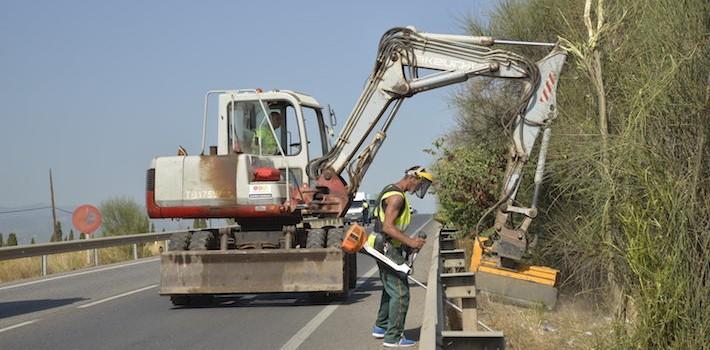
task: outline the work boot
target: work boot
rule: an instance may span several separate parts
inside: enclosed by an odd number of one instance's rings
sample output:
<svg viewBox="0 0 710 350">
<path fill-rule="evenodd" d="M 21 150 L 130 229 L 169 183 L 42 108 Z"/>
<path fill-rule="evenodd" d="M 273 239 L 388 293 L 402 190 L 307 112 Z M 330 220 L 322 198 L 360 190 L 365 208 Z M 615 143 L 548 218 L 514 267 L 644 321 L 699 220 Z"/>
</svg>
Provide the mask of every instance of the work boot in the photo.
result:
<svg viewBox="0 0 710 350">
<path fill-rule="evenodd" d="M 398 348 L 411 347 L 416 345 L 416 342 L 411 340 L 406 339 L 403 335 L 397 343 L 392 343 L 384 342 L 383 345 L 384 347 L 393 348 Z"/>
<path fill-rule="evenodd" d="M 379 326 L 374 326 L 372 330 L 372 336 L 375 338 L 380 339 L 384 338 L 386 330 L 385 328 L 377 327 Z"/>
</svg>

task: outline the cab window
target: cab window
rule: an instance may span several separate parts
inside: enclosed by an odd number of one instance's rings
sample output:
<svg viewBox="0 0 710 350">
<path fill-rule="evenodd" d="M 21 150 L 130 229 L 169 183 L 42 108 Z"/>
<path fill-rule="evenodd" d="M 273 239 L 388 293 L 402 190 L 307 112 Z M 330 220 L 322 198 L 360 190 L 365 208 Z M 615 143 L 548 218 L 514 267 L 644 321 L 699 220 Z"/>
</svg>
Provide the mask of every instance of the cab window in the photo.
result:
<svg viewBox="0 0 710 350">
<path fill-rule="evenodd" d="M 282 153 L 286 155 L 295 155 L 299 153 L 302 147 L 295 108 L 287 101 L 264 101 L 264 109 L 258 101 L 239 101 L 228 104 L 229 143 L 233 152 L 260 155 L 278 155 Z"/>
<path fill-rule="evenodd" d="M 303 107 L 303 116 L 307 138 L 307 145 L 310 159 L 312 159 L 323 156 L 328 151 L 327 134 L 325 130 L 325 125 L 323 121 L 321 111 L 308 107 Z"/>
</svg>

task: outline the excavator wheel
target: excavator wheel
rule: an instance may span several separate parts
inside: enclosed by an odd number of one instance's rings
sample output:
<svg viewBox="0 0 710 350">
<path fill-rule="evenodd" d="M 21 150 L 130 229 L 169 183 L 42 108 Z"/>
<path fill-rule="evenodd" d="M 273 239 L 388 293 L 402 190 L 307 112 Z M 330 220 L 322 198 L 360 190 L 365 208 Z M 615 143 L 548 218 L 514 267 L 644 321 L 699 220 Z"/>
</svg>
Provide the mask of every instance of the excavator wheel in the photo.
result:
<svg viewBox="0 0 710 350">
<path fill-rule="evenodd" d="M 208 306 L 213 304 L 215 300 L 215 299 L 214 295 L 208 294 L 204 294 L 202 295 L 194 295 L 190 296 L 190 305 L 193 306 Z"/>
<path fill-rule="evenodd" d="M 308 232 L 306 244 L 306 248 L 324 248 L 326 241 L 326 231 L 323 229 L 310 229 Z"/>
<path fill-rule="evenodd" d="M 347 259 L 346 264 L 347 271 L 348 277 L 348 289 L 355 289 L 357 285 L 357 254 L 351 254 L 347 253 L 345 258 Z"/>
<path fill-rule="evenodd" d="M 190 236 L 189 232 L 178 232 L 171 235 L 168 245 L 168 251 L 182 251 L 187 250 L 190 240 Z"/>
<path fill-rule="evenodd" d="M 349 293 L 345 292 L 313 292 L 308 294 L 308 302 L 316 304 L 329 304 L 335 302 L 340 302 L 347 301 L 349 297 Z"/>
<path fill-rule="evenodd" d="M 184 295 L 172 295 L 174 296 L 170 296 L 170 300 L 174 306 L 184 306 L 189 304 L 190 299 L 189 298 L 191 297 Z"/>
<path fill-rule="evenodd" d="M 203 295 L 174 295 L 170 296 L 170 300 L 174 306 L 186 306 L 190 307 L 195 306 L 206 306 L 211 305 L 214 301 L 214 295 L 205 294 Z"/>
<path fill-rule="evenodd" d="M 326 246 L 329 247 L 333 247 L 340 248 L 344 234 L 344 228 L 330 228 L 327 233 L 327 237 Z"/>
</svg>

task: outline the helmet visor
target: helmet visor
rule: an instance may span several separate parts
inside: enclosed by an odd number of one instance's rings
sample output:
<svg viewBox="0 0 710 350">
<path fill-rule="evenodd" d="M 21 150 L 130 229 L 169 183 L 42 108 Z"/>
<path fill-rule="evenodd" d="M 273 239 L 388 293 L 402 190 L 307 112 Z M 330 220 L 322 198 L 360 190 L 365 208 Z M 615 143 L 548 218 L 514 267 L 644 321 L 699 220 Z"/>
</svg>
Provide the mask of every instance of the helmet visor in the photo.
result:
<svg viewBox="0 0 710 350">
<path fill-rule="evenodd" d="M 432 183 L 428 179 L 422 178 L 420 183 L 416 190 L 415 191 L 416 196 L 420 198 L 424 198 L 431 184 Z"/>
</svg>

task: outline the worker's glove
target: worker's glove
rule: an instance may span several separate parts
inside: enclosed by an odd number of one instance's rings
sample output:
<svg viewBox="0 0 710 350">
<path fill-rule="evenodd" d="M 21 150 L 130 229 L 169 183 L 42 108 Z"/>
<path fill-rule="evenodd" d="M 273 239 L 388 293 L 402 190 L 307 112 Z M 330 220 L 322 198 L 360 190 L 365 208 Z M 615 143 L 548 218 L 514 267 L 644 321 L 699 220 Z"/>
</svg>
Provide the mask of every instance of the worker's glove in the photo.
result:
<svg viewBox="0 0 710 350">
<path fill-rule="evenodd" d="M 418 254 L 419 250 L 420 249 L 409 248 L 411 247 L 405 247 L 404 252 L 405 257 L 407 264 L 411 267 L 413 267 L 414 262 Z M 421 239 L 426 239 L 427 235 L 424 233 L 421 232 L 416 236 Z"/>
</svg>

